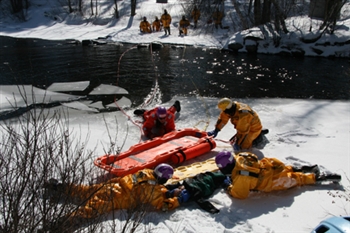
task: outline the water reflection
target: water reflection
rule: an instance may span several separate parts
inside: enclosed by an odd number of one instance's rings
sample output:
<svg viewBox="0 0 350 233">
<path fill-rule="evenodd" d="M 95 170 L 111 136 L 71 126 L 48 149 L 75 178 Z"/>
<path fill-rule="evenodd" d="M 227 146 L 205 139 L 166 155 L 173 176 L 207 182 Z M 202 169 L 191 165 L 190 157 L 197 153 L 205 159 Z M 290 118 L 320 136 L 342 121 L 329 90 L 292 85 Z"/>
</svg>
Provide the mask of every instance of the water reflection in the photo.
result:
<svg viewBox="0 0 350 233">
<path fill-rule="evenodd" d="M 146 96 L 152 92 L 154 85 L 158 82 L 164 102 L 176 95 L 194 95 L 241 98 L 251 97 L 256 98 L 272 97 L 291 98 L 350 99 L 350 71 L 348 59 L 309 58 L 297 59 L 293 58 L 267 55 L 248 56 L 247 54 L 232 54 L 212 49 L 195 48 L 190 46 L 176 46 L 166 45 L 160 50 L 150 50 L 146 48 L 138 48 L 131 44 L 117 45 L 106 45 L 91 47 L 85 47 L 64 41 L 50 41 L 27 39 L 17 39 L 6 37 L 0 37 L 0 84 L 33 84 L 40 87 L 45 87 L 54 82 L 83 81 L 88 80 L 96 84 L 101 83 L 118 85 L 128 90 L 132 101 L 136 104 L 141 103 Z"/>
</svg>

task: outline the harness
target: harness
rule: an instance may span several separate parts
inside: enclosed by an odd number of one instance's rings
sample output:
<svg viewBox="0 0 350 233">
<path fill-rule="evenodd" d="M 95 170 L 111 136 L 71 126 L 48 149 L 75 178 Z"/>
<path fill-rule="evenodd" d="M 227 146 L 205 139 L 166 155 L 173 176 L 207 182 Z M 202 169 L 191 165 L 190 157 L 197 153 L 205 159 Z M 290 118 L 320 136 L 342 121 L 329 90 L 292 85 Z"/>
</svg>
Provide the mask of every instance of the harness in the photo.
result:
<svg viewBox="0 0 350 233">
<path fill-rule="evenodd" d="M 245 159 L 244 165 L 252 167 L 254 162 L 255 163 L 258 162 L 258 161 L 257 157 L 250 155 L 252 154 L 246 153 L 240 153 L 237 155 L 244 157 Z M 237 173 L 240 175 L 247 176 L 256 177 L 254 178 L 259 178 L 259 173 L 256 173 L 245 170 L 240 170 Z"/>
</svg>

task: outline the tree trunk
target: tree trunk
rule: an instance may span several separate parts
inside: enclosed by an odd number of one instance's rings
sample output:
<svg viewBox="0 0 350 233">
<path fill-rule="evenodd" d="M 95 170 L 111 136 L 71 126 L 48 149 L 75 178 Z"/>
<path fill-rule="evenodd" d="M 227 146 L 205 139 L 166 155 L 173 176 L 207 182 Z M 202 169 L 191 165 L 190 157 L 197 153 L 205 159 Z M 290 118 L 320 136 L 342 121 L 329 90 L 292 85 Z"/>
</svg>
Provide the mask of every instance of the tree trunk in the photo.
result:
<svg viewBox="0 0 350 233">
<path fill-rule="evenodd" d="M 324 29 L 325 28 L 331 27 L 331 34 L 333 34 L 337 20 L 339 16 L 341 9 L 346 2 L 348 0 L 327 0 L 325 8 L 325 13 L 324 20 L 321 26 L 320 25 L 320 30 Z"/>
<path fill-rule="evenodd" d="M 82 10 L 82 6 L 83 0 L 79 0 L 78 5 L 79 3 L 78 9 L 79 7 L 79 11 L 82 15 L 83 14 Z"/>
<path fill-rule="evenodd" d="M 251 12 L 252 6 L 252 1 L 254 0 L 249 0 L 248 12 L 248 16 Z"/>
<path fill-rule="evenodd" d="M 23 9 L 23 7 L 22 0 L 11 0 L 11 5 L 13 13 L 17 13 L 22 11 Z"/>
<path fill-rule="evenodd" d="M 270 19 L 271 15 L 271 1 L 269 0 L 264 0 L 262 14 L 262 19 L 261 24 L 266 24 L 264 23 L 270 22 L 271 18 Z"/>
<path fill-rule="evenodd" d="M 92 15 L 94 15 L 93 0 L 90 0 L 91 16 Z"/>
<path fill-rule="evenodd" d="M 257 26 L 261 24 L 261 4 L 260 0 L 255 0 L 254 3 L 254 26 Z"/>
<path fill-rule="evenodd" d="M 136 14 L 136 0 L 131 0 L 131 16 L 137 15 Z"/>
<path fill-rule="evenodd" d="M 72 13 L 73 12 L 72 3 L 71 5 L 71 0 L 68 0 L 69 13 Z"/>
<path fill-rule="evenodd" d="M 244 16 L 239 7 L 239 5 L 236 0 L 232 0 L 232 3 L 236 11 L 238 16 L 240 19 L 243 29 L 247 29 L 249 28 L 248 24 L 249 25 L 247 21 L 247 17 L 244 17 Z"/>
<path fill-rule="evenodd" d="M 114 6 L 115 18 L 119 18 L 119 14 L 117 0 L 114 0 L 115 8 Z"/>
<path fill-rule="evenodd" d="M 273 4 L 275 8 L 276 20 L 275 24 L 277 23 L 282 26 L 282 29 L 284 33 L 288 33 L 289 31 L 287 29 L 285 22 L 285 16 L 284 16 L 280 7 L 276 1 L 277 0 L 271 0 L 271 1 Z M 278 27 L 279 29 L 279 26 Z M 277 27 L 276 28 L 277 30 Z"/>
<path fill-rule="evenodd" d="M 97 17 L 98 13 L 98 7 L 97 0 L 95 0 L 95 14 Z"/>
</svg>

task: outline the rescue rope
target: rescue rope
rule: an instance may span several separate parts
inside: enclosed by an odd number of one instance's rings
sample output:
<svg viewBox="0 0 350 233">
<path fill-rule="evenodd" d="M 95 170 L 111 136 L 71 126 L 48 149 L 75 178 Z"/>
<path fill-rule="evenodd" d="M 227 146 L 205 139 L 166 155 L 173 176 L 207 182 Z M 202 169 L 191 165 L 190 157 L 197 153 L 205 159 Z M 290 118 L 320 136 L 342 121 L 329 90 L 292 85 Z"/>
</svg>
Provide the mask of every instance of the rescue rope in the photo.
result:
<svg viewBox="0 0 350 233">
<path fill-rule="evenodd" d="M 157 90 L 159 89 L 158 80 L 158 74 L 155 63 L 153 54 L 153 50 L 152 41 L 149 45 L 150 48 L 151 58 L 155 73 L 155 81 L 153 91 L 150 97 L 151 98 L 146 99 L 140 106 L 142 108 L 143 108 L 151 103 L 154 98 L 155 98 Z"/>
<path fill-rule="evenodd" d="M 191 75 L 190 74 L 190 78 L 191 82 L 195 88 L 198 94 L 198 95 L 203 103 L 205 107 L 205 109 L 207 120 L 199 120 L 193 127 L 197 129 L 198 129 L 197 126 L 204 121 L 205 125 L 202 131 L 206 131 L 209 125 L 210 121 L 210 116 L 207 104 L 204 99 L 200 92 L 199 88 L 196 85 Z M 184 42 L 183 46 L 184 46 L 182 57 L 182 61 L 184 61 L 185 53 L 186 49 L 186 45 Z M 184 62 L 182 62 L 183 67 L 184 66 Z M 185 41 L 185 38 L 182 39 Z"/>
<path fill-rule="evenodd" d="M 145 100 L 140 106 L 140 108 L 144 108 L 146 106 L 150 104 L 155 97 L 158 89 L 159 89 L 158 84 L 158 73 L 155 67 L 155 64 L 153 56 L 153 52 L 152 43 L 150 43 L 149 46 L 151 55 L 152 63 L 154 67 L 155 73 L 155 79 L 153 91 L 150 97 L 146 99 Z M 141 135 L 142 137 L 142 126 L 141 128 L 142 122 L 140 123 L 139 121 L 135 121 L 119 106 L 115 96 L 114 101 L 114 103 L 127 118 L 129 120 L 136 126 L 139 128 L 140 132 L 140 138 L 139 142 L 143 141 L 142 140 Z M 138 47 L 138 45 L 136 45 L 132 47 L 124 52 L 120 57 L 118 61 L 117 80 L 116 84 L 118 87 L 119 78 L 120 64 L 123 57 L 126 53 L 133 49 Z"/>
<path fill-rule="evenodd" d="M 124 110 L 124 109 L 119 106 L 116 99 L 116 95 L 114 98 L 114 102 L 115 104 L 119 109 L 127 118 L 133 124 L 138 127 L 142 135 L 142 130 L 141 126 L 134 121 Z M 123 53 L 122 54 L 119 59 L 118 62 L 117 77 L 116 86 L 118 86 L 119 79 L 119 75 L 120 67 L 121 60 L 125 54 L 133 49 L 137 48 L 137 45 L 135 45 L 127 50 Z M 139 142 L 141 142 L 141 138 L 140 136 Z"/>
</svg>

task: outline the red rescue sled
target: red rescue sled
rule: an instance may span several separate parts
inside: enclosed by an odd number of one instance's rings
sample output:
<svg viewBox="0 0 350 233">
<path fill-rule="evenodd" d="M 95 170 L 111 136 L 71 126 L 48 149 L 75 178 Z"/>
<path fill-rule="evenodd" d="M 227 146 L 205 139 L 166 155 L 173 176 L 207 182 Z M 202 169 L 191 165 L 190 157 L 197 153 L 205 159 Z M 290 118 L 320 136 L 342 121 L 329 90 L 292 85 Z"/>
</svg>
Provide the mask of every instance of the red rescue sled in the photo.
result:
<svg viewBox="0 0 350 233">
<path fill-rule="evenodd" d="M 162 137 L 158 137 L 135 145 L 130 147 L 130 149 L 117 155 L 110 155 L 108 154 L 98 158 L 94 162 L 95 165 L 110 172 L 111 173 L 117 176 L 123 176 L 134 173 L 141 169 L 148 168 L 152 169 L 160 163 L 169 163 L 178 164 L 186 160 L 194 158 L 212 150 L 217 146 L 213 138 L 208 136 L 207 133 L 193 128 L 186 128 L 180 130 L 174 131 L 167 134 Z"/>
</svg>

